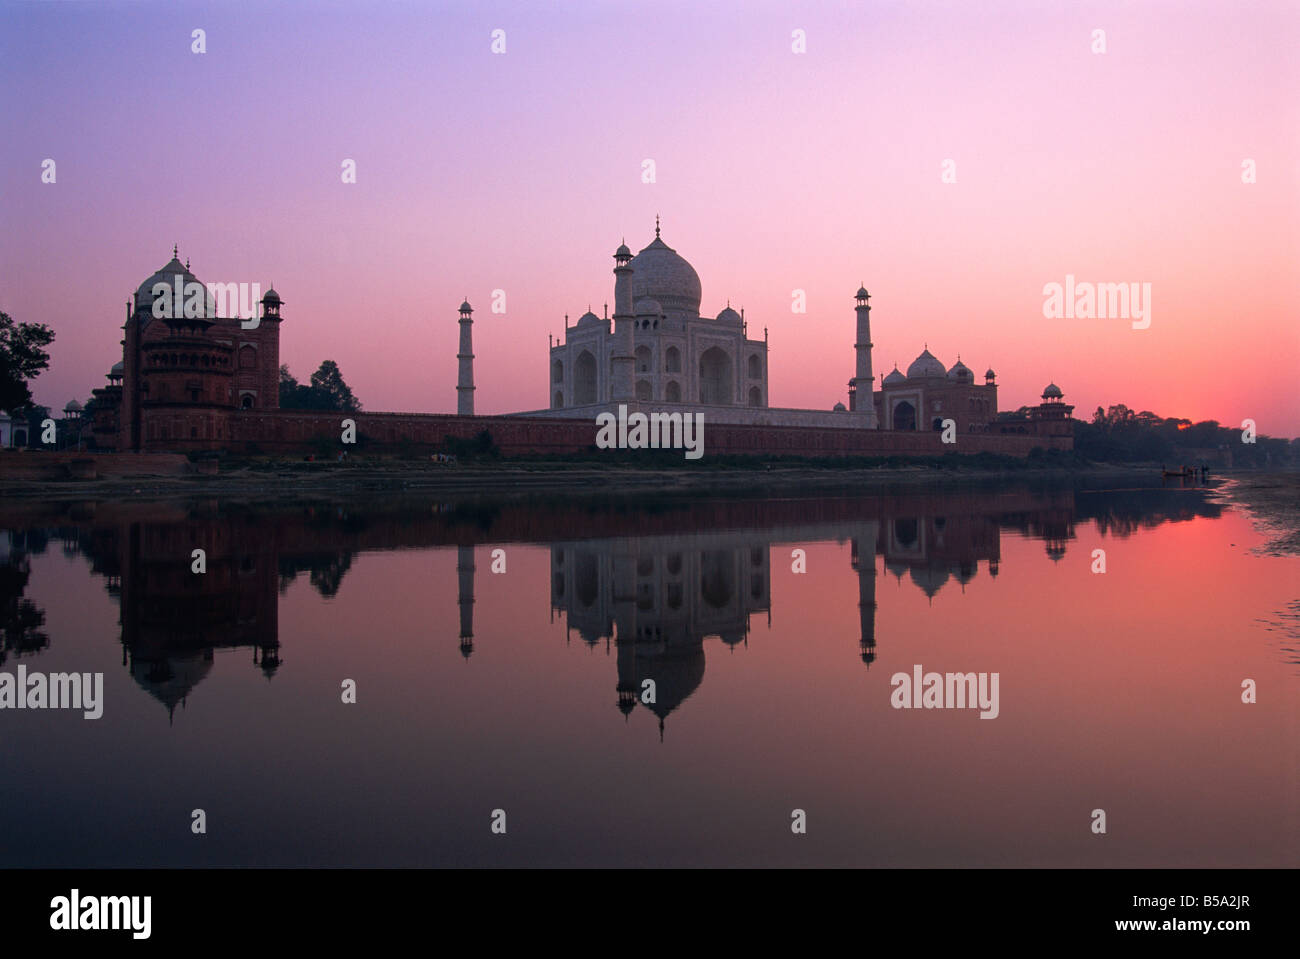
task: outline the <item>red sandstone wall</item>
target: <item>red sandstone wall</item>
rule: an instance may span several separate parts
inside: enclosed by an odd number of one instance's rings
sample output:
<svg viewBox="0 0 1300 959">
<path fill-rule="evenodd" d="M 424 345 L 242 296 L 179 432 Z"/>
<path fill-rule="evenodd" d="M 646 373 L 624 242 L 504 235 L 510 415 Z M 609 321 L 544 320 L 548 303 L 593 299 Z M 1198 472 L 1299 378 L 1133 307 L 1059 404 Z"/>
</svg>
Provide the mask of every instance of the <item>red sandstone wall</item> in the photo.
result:
<svg viewBox="0 0 1300 959">
<path fill-rule="evenodd" d="M 428 447 L 440 447 L 447 435 L 468 440 L 486 428 L 504 455 L 583 452 L 595 444 L 596 428 L 593 420 L 545 420 L 522 417 L 462 417 L 448 414 L 330 413 L 280 410 L 235 412 L 230 417 L 230 445 L 236 450 L 275 453 L 307 452 L 315 437 L 326 437 L 341 449 L 342 420 L 349 417 L 356 421 L 358 437 L 369 441 L 356 448 L 395 447 L 403 442 Z M 943 445 L 937 432 L 895 432 L 870 430 L 716 424 L 705 424 L 704 455 L 751 454 L 806 456 L 843 455 L 940 455 L 950 452 L 967 453 L 988 452 L 1025 456 L 1035 447 L 1072 449 L 1072 438 L 1008 434 L 959 434 L 956 445 Z"/>
</svg>

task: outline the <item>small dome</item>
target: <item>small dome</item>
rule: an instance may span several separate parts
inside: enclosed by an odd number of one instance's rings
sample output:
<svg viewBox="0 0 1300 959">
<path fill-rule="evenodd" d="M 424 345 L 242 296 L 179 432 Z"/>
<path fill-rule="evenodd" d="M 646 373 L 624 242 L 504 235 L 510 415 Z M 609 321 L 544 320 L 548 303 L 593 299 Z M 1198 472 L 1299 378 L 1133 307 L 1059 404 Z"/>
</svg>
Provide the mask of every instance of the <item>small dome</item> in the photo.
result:
<svg viewBox="0 0 1300 959">
<path fill-rule="evenodd" d="M 842 412 L 847 411 L 847 408 L 843 402 L 837 402 L 833 408 L 833 411 L 838 412 Z"/>
<path fill-rule="evenodd" d="M 973 372 L 959 360 L 949 370 L 947 374 L 949 379 L 958 380 L 966 380 L 973 379 Z"/>
<path fill-rule="evenodd" d="M 82 411 L 83 407 L 78 401 L 74 399 L 67 404 L 64 408 L 64 412 L 78 412 Z"/>
<path fill-rule="evenodd" d="M 598 316 L 589 310 L 581 316 L 577 322 L 578 328 L 583 328 L 599 324 L 603 321 Z"/>
<path fill-rule="evenodd" d="M 650 297 L 644 297 L 636 301 L 635 306 L 635 316 L 650 316 L 657 317 L 661 316 L 663 312 L 661 304 L 655 299 Z"/>
<path fill-rule="evenodd" d="M 869 298 L 869 294 L 865 287 L 866 286 L 861 286 L 855 295 L 859 299 Z"/>
<path fill-rule="evenodd" d="M 472 308 L 466 299 L 462 303 L 459 308 L 459 312 L 462 313 L 472 312 Z"/>
<path fill-rule="evenodd" d="M 124 374 L 124 361 L 118 361 L 110 368 L 110 375 L 116 375 L 120 376 Z"/>
<path fill-rule="evenodd" d="M 989 367 L 986 371 L 985 375 L 986 379 L 993 379 L 996 375 L 993 369 Z"/>
<path fill-rule="evenodd" d="M 614 257 L 630 257 L 632 256 L 631 252 L 626 243 L 621 243 L 617 249 Z"/>
<path fill-rule="evenodd" d="M 908 379 L 927 377 L 942 377 L 946 376 L 947 371 L 943 364 L 929 352 L 927 347 L 909 367 L 906 374 Z"/>
<path fill-rule="evenodd" d="M 889 386 L 906 383 L 907 377 L 895 366 L 892 372 L 887 375 L 883 381 L 883 385 Z"/>
<path fill-rule="evenodd" d="M 727 306 L 717 315 L 717 322 L 740 324 L 742 321 L 740 314 L 729 306 Z"/>
<path fill-rule="evenodd" d="M 282 302 L 278 293 L 271 287 L 264 296 L 262 302 L 265 303 L 278 303 Z"/>
<path fill-rule="evenodd" d="M 1059 398 L 1063 397 L 1063 392 L 1055 383 L 1050 383 L 1044 390 L 1042 396 L 1044 398 Z"/>
</svg>

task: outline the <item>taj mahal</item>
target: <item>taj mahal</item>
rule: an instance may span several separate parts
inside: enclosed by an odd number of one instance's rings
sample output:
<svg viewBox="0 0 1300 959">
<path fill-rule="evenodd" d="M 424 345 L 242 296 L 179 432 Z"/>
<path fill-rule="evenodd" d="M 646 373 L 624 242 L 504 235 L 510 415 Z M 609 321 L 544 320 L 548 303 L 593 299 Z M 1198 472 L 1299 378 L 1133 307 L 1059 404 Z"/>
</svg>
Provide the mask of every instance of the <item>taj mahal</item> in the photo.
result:
<svg viewBox="0 0 1300 959">
<path fill-rule="evenodd" d="M 566 328 L 564 343 L 551 346 L 551 409 L 566 410 L 634 400 L 639 402 L 753 408 L 767 408 L 767 341 L 750 339 L 744 317 L 728 304 L 715 318 L 701 317 L 701 282 L 692 265 L 664 242 L 657 223 L 654 240 L 634 257 L 625 243 L 616 249 L 613 329 L 610 320 L 587 311 L 572 328 Z"/>
</svg>

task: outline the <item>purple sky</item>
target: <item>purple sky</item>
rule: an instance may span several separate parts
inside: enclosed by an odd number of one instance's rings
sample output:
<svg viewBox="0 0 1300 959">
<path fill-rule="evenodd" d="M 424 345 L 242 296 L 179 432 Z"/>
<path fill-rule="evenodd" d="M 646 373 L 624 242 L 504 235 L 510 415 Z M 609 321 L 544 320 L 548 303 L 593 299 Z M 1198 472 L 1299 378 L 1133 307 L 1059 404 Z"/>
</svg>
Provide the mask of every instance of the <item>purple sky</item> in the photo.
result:
<svg viewBox="0 0 1300 959">
<path fill-rule="evenodd" d="M 876 374 L 910 363 L 926 344 L 943 362 L 997 369 L 1004 409 L 1032 401 L 1054 379 L 1083 416 L 1102 403 L 1236 424 L 1248 416 L 1268 435 L 1300 434 L 1300 331 L 1294 303 L 1300 277 L 1300 4 L 1265 3 L 570 3 L 0 4 L 0 76 L 6 95 L 0 173 L 0 310 L 54 326 L 53 366 L 34 385 L 39 403 L 84 400 L 118 357 L 126 296 L 169 257 L 174 242 L 202 281 L 274 283 L 285 300 L 282 357 L 301 379 L 332 357 L 369 410 L 454 410 L 456 307 L 466 295 L 474 305 L 478 411 L 505 412 L 547 406 L 546 335 L 612 298 L 611 254 L 622 238 L 640 250 L 662 214 L 664 239 L 694 264 L 702 279 L 705 314 L 744 305 L 752 336 L 771 331 L 771 405 L 830 408 L 853 376 L 853 292 L 863 280 L 872 292 Z M 1043 287 L 1070 274 L 1082 281 L 1151 283 L 1152 324 L 1142 331 L 1125 319 L 1045 319 Z M 507 314 L 490 313 L 492 290 L 506 290 Z M 807 314 L 791 313 L 792 290 L 806 290 Z M 205 29 L 207 53 L 191 53 L 192 29 Z M 340 182 L 345 158 L 357 161 L 357 184 Z M 57 161 L 57 183 L 41 183 L 43 159 Z M 792 30 L 806 30 L 807 53 L 792 53 Z M 490 52 L 495 28 L 506 30 L 506 54 Z M 640 182 L 644 159 L 655 160 L 657 183 Z M 1105 30 L 1107 53 L 1090 52 L 1096 28 Z M 1242 183 L 1243 160 L 1256 162 L 1257 183 Z M 955 161 L 956 183 L 941 182 L 944 160 Z"/>
</svg>

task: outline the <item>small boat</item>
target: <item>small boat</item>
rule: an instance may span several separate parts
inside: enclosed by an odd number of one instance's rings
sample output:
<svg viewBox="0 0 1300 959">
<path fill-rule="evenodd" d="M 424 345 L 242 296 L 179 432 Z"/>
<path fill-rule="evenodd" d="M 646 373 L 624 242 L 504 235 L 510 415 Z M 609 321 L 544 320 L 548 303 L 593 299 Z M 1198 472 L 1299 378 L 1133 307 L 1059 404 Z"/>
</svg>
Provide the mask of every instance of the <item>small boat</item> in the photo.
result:
<svg viewBox="0 0 1300 959">
<path fill-rule="evenodd" d="M 1162 474 L 1163 478 L 1195 478 L 1197 472 L 1195 468 L 1188 467 L 1181 470 L 1172 470 L 1162 469 Z"/>
</svg>

